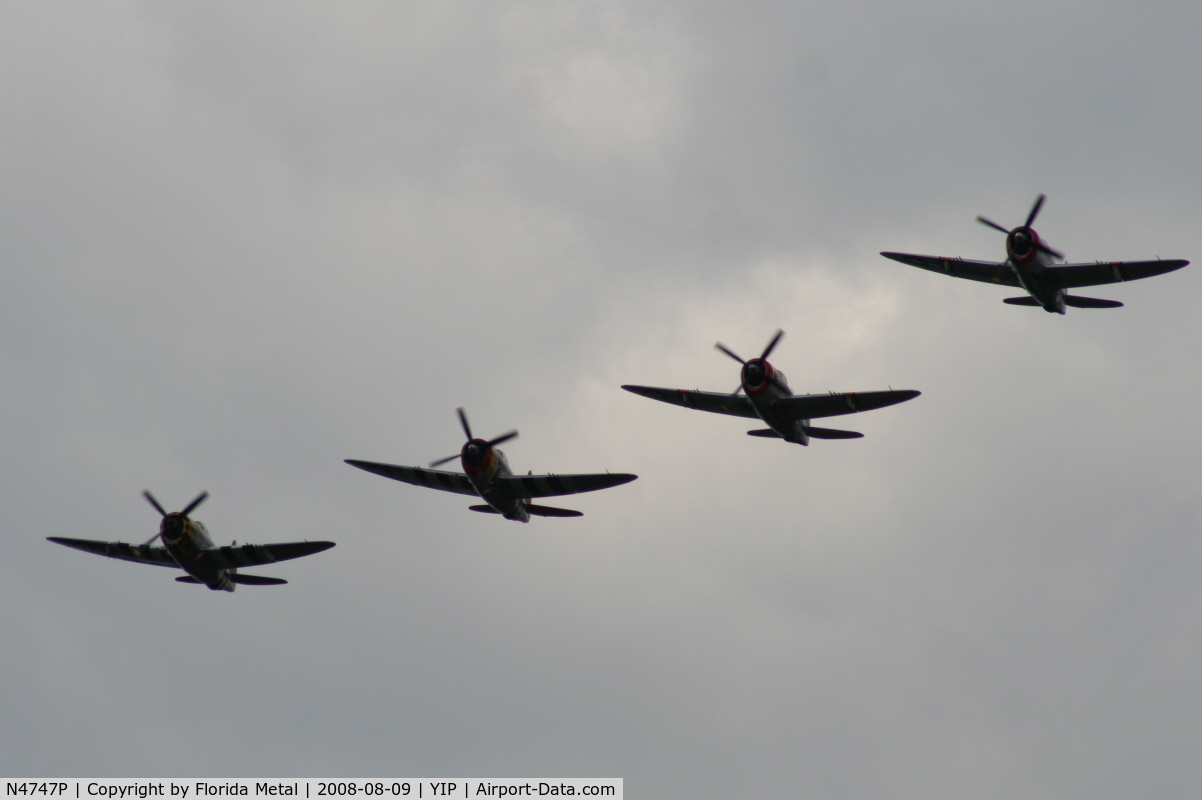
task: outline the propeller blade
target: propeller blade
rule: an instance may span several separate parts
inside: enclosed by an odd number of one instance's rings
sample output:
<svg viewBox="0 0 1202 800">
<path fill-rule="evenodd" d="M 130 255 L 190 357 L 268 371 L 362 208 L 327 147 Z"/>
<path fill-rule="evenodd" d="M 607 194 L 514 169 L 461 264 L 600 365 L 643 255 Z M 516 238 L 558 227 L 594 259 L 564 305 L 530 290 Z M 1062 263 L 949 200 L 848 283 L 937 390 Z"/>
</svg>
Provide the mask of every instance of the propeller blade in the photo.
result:
<svg viewBox="0 0 1202 800">
<path fill-rule="evenodd" d="M 460 458 L 460 454 L 456 454 L 451 456 L 435 461 L 429 463 L 428 467 L 433 468 L 440 465 L 454 460 Z"/>
<path fill-rule="evenodd" d="M 464 410 L 461 406 L 457 411 L 459 417 L 464 431 L 468 440 L 474 439 Z"/>
<path fill-rule="evenodd" d="M 208 497 L 208 491 L 203 491 L 181 512 L 182 516 L 186 517 Z"/>
<path fill-rule="evenodd" d="M 1004 233 L 1008 235 L 1011 231 L 998 224 L 982 216 L 979 216 L 975 219 L 980 223 Z"/>
<path fill-rule="evenodd" d="M 1065 256 L 1042 242 L 1039 242 L 1038 249 L 1060 260 L 1064 260 Z"/>
<path fill-rule="evenodd" d="M 784 331 L 779 329 L 764 350 L 760 358 L 763 359 L 767 359 L 784 335 Z"/>
<path fill-rule="evenodd" d="M 743 387 L 741 382 L 738 387 L 732 392 L 732 396 L 737 396 L 743 391 Z"/>
<path fill-rule="evenodd" d="M 512 431 L 507 433 L 493 439 L 487 443 L 491 446 L 495 446 L 515 438 L 519 435 L 517 430 Z"/>
<path fill-rule="evenodd" d="M 160 514 L 160 515 L 165 517 L 167 514 L 162 507 L 148 490 L 144 490 L 143 495 L 147 500 Z"/>
<path fill-rule="evenodd" d="M 145 548 L 149 546 L 157 539 L 161 536 L 161 532 L 157 533 L 144 543 L 140 548 Z"/>
<path fill-rule="evenodd" d="M 1025 223 L 1025 227 L 1030 227 L 1033 223 L 1039 212 L 1043 203 L 1046 198 L 1045 194 L 1040 194 L 1034 204 L 1029 214 Z"/>
<path fill-rule="evenodd" d="M 715 348 L 742 364 L 746 364 L 746 361 L 720 343 L 715 343 Z"/>
</svg>

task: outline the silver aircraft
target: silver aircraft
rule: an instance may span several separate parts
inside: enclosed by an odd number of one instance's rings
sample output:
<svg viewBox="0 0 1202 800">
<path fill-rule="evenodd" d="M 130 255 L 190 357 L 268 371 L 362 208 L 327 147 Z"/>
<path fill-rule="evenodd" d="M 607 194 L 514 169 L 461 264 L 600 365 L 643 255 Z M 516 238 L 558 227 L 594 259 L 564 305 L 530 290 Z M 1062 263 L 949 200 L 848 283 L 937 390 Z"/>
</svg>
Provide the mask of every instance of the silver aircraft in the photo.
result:
<svg viewBox="0 0 1202 800">
<path fill-rule="evenodd" d="M 179 582 L 205 585 L 212 590 L 234 591 L 236 584 L 259 585 L 278 585 L 288 583 L 283 579 L 238 573 L 238 568 L 273 563 L 313 554 L 334 547 L 335 543 L 326 541 L 285 543 L 261 545 L 248 544 L 219 547 L 215 546 L 202 523 L 191 519 L 189 514 L 209 496 L 204 491 L 182 511 L 167 513 L 148 490 L 143 495 L 162 516 L 159 532 L 142 545 L 60 537 L 48 537 L 49 541 L 88 552 L 128 561 L 182 569 L 188 574 L 175 579 Z M 163 547 L 151 546 L 155 539 L 161 539 Z"/>
<path fill-rule="evenodd" d="M 731 394 L 629 385 L 620 387 L 642 396 L 694 409 L 762 420 L 769 428 L 747 431 L 748 435 L 769 438 L 780 438 L 792 443 L 808 445 L 811 439 L 843 439 L 862 438 L 862 433 L 817 427 L 810 425 L 812 419 L 843 415 L 890 406 L 917 397 L 921 392 L 909 390 L 793 395 L 783 374 L 766 360 L 785 333 L 779 329 L 759 357 L 745 360 L 718 342 L 716 348 L 742 364 L 740 386 Z"/>
<path fill-rule="evenodd" d="M 514 475 L 504 454 L 496 446 L 519 436 L 516 430 L 488 440 L 473 437 L 464 409 L 460 407 L 457 411 L 467 440 L 459 454 L 431 462 L 430 469 L 347 459 L 346 463 L 363 470 L 402 482 L 482 498 L 486 504 L 469 506 L 469 510 L 500 515 L 509 520 L 528 522 L 531 515 L 549 517 L 581 517 L 583 512 L 532 504 L 531 499 L 595 491 L 627 483 L 636 479 L 637 475 L 617 473 L 562 475 Z M 456 458 L 460 459 L 464 473 L 431 469 Z"/>
<path fill-rule="evenodd" d="M 1028 296 L 1007 298 L 1002 301 L 1012 305 L 1041 307 L 1050 312 L 1064 314 L 1068 306 L 1080 308 L 1113 308 L 1123 306 L 1121 302 L 1065 294 L 1066 289 L 1129 281 L 1170 272 L 1188 265 L 1188 260 L 1164 260 L 1129 262 L 1055 263 L 1064 261 L 1064 256 L 1042 240 L 1032 226 L 1046 197 L 1040 193 L 1023 225 L 1008 229 L 982 216 L 977 216 L 977 221 L 1006 234 L 1007 259 L 1001 263 L 890 252 L 881 252 L 882 256 L 905 264 L 956 277 L 1014 287 L 1020 287 L 1028 292 Z"/>
</svg>

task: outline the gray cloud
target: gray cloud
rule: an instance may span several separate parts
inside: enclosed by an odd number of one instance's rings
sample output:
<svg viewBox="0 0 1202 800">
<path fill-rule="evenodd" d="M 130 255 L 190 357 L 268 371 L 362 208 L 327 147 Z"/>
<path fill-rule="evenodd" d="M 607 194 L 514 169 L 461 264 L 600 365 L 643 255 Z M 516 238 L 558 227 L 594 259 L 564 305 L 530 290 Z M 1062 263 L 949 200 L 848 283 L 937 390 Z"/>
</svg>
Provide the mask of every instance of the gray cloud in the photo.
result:
<svg viewBox="0 0 1202 800">
<path fill-rule="evenodd" d="M 1182 795 L 1198 783 L 1198 473 L 1196 268 L 1099 293 L 1128 307 L 1059 317 L 1001 305 L 1002 292 L 885 262 L 880 249 L 1000 258 L 1001 236 L 972 222 L 977 214 L 1012 223 L 1047 191 L 1039 231 L 1074 260 L 1197 256 L 1198 11 L 1188 3 L 928 4 L 773 5 L 201 4 L 13 4 L 1 12 L 0 352 L 5 558 L 0 561 L 0 770 L 8 775 L 581 775 L 626 777 L 630 792 L 659 797 L 957 797 Z M 616 388 L 627 381 L 727 391 L 738 374 L 713 341 L 751 353 L 779 327 L 788 333 L 773 359 L 798 391 L 920 388 L 917 401 L 848 420 L 866 439 L 796 448 L 749 438 L 740 422 L 653 404 Z M 570 500 L 584 518 L 516 526 L 465 511 L 463 500 L 357 473 L 344 457 L 420 464 L 456 451 L 460 404 L 481 432 L 522 431 L 506 450 L 515 469 L 637 471 L 635 484 Z M 337 540 L 337 549 L 272 570 L 291 585 L 219 597 L 171 582 L 171 574 L 53 548 L 45 535 L 143 541 L 155 531 L 141 488 L 178 508 L 203 488 L 213 495 L 198 514 L 219 541 Z"/>
</svg>

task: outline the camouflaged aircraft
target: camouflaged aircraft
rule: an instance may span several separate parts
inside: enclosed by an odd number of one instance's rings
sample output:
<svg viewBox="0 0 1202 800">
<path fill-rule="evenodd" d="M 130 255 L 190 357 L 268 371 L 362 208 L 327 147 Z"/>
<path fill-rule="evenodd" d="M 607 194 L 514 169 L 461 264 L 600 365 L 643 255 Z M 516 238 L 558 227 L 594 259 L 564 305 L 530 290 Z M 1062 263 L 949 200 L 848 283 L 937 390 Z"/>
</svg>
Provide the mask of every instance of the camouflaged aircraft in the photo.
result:
<svg viewBox="0 0 1202 800">
<path fill-rule="evenodd" d="M 428 469 L 347 459 L 346 463 L 369 472 L 405 483 L 482 498 L 486 504 L 469 506 L 469 510 L 499 515 L 510 520 L 528 522 L 531 515 L 547 517 L 581 517 L 583 512 L 532 504 L 531 499 L 595 491 L 620 485 L 635 480 L 638 476 L 631 474 L 616 474 L 536 475 L 518 476 L 513 474 L 503 453 L 496 446 L 519 436 L 516 430 L 488 440 L 473 437 L 464 409 L 460 407 L 457 411 L 467 440 L 459 454 L 431 462 Z M 456 458 L 460 458 L 464 473 L 431 469 Z"/>
<path fill-rule="evenodd" d="M 740 386 L 731 394 L 630 385 L 622 385 L 623 389 L 645 397 L 698 410 L 750 418 L 759 418 L 770 427 L 748 431 L 748 435 L 767 438 L 780 438 L 793 444 L 808 445 L 811 439 L 844 439 L 861 438 L 863 434 L 851 431 L 815 427 L 810 424 L 811 419 L 850 414 L 889 406 L 917 397 L 921 392 L 909 390 L 793 395 L 783 374 L 766 361 L 785 333 L 779 329 L 759 357 L 745 360 L 720 343 L 714 347 L 742 364 Z"/>
<path fill-rule="evenodd" d="M 1071 264 L 1056 264 L 1065 260 L 1063 255 L 1046 244 L 1031 227 L 1046 198 L 1040 193 L 1023 225 L 1008 229 L 982 216 L 977 217 L 978 222 L 1006 234 L 1007 259 L 1001 263 L 881 251 L 882 256 L 902 263 L 955 277 L 1021 288 L 1028 292 L 1028 296 L 1002 299 L 1005 304 L 1040 307 L 1049 312 L 1064 314 L 1068 306 L 1080 308 L 1114 308 L 1123 306 L 1121 302 L 1065 294 L 1066 289 L 1124 282 L 1166 273 L 1187 266 L 1188 260 L 1164 260 L 1129 262 L 1102 262 Z"/>
<path fill-rule="evenodd" d="M 247 544 L 216 547 L 201 522 L 190 519 L 189 514 L 209 496 L 204 491 L 182 511 L 167 513 L 148 490 L 142 494 L 162 516 L 159 532 L 142 545 L 60 537 L 48 537 L 49 541 L 83 551 L 134 562 L 183 569 L 188 575 L 175 578 L 179 582 L 205 585 L 212 590 L 234 591 L 237 584 L 256 585 L 278 585 L 288 583 L 283 579 L 238 573 L 238 568 L 274 563 L 313 554 L 334 547 L 336 543 L 325 541 L 284 543 L 261 545 Z M 156 538 L 161 540 L 165 547 L 151 547 Z"/>
</svg>

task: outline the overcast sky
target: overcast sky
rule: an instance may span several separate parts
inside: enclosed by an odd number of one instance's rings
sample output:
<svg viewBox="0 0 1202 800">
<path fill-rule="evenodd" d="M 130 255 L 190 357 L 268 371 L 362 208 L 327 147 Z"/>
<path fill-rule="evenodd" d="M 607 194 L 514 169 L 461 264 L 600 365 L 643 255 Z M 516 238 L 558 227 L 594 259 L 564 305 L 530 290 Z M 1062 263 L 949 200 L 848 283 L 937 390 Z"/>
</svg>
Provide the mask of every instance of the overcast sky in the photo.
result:
<svg viewBox="0 0 1202 800">
<path fill-rule="evenodd" d="M 1199 420 L 1202 265 L 1137 283 L 1081 291 L 1128 305 L 1059 315 L 1001 304 L 1015 291 L 936 275 L 880 258 L 881 249 L 1001 260 L 1005 239 L 974 216 L 1016 226 L 1045 191 L 1038 232 L 1073 261 L 1202 257 L 1202 6 L 1194 2 L 411 3 L 6 2 L 0 22 L 0 775 L 61 777 L 622 777 L 632 798 L 1107 798 L 1192 796 L 1202 782 L 1202 425 Z M 739 370 L 713 343 L 754 355 L 778 327 L 787 333 L 772 357 L 797 392 L 920 389 L 916 401 L 831 423 L 866 435 L 804 448 L 746 436 L 748 421 L 674 408 L 620 391 L 625 382 L 730 392 Z M 345 457 L 421 465 L 461 447 L 457 405 L 483 437 L 521 430 L 504 448 L 516 472 L 637 472 L 636 483 L 559 502 L 586 515 L 521 524 L 467 511 L 469 499 L 397 483 L 347 467 Z M 221 594 L 172 582 L 173 573 L 54 547 L 47 535 L 143 542 L 158 529 L 143 488 L 173 509 L 210 490 L 197 514 L 218 543 L 332 539 L 337 548 L 256 572 L 291 582 Z"/>
</svg>

